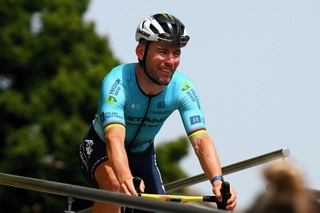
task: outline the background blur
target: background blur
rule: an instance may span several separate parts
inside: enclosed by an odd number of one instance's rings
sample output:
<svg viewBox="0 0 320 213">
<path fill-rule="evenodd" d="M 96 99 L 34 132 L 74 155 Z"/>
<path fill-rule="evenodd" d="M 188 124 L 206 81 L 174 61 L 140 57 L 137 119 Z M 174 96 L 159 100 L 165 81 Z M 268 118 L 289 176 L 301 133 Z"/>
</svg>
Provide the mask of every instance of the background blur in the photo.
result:
<svg viewBox="0 0 320 213">
<path fill-rule="evenodd" d="M 79 157 L 78 151 L 81 140 L 87 132 L 96 113 L 101 81 L 109 71 L 120 63 L 114 56 L 109 46 L 108 37 L 96 35 L 94 23 L 83 21 L 83 15 L 87 8 L 89 0 L 47 0 L 15 1 L 7 0 L 0 2 L 0 131 L 0 172 L 9 174 L 77 185 L 88 186 L 80 172 Z M 67 198 L 46 193 L 0 185 L 0 213 L 9 213 L 15 212 L 24 213 L 51 213 L 62 212 L 67 209 Z M 164 183 L 184 178 L 188 175 L 181 168 L 179 161 L 188 154 L 189 142 L 185 136 L 170 141 L 170 143 L 163 143 L 156 147 L 158 154 L 158 165 L 161 169 Z M 76 211 L 91 207 L 93 202 L 76 198 L 71 210 Z M 186 190 L 182 189 L 173 193 L 184 194 Z M 6 183 L 1 179 L 1 184 Z"/>
<path fill-rule="evenodd" d="M 178 69 L 193 81 L 199 93 L 209 135 L 214 139 L 222 167 L 286 147 L 291 150 L 290 160 L 298 164 L 304 172 L 308 187 L 320 190 L 320 172 L 318 168 L 320 131 L 320 84 L 320 41 L 319 12 L 320 2 L 315 0 L 297 1 L 288 0 L 278 1 L 234 1 L 166 1 L 157 2 L 145 1 L 59 0 L 4 0 L 0 5 L 0 172 L 80 185 L 86 185 L 79 171 L 78 162 L 78 146 L 95 114 L 101 81 L 112 68 L 120 63 L 136 62 L 135 47 L 135 30 L 141 20 L 148 15 L 165 12 L 176 16 L 184 23 L 191 38 L 187 46 L 182 49 L 181 63 Z M 166 122 L 155 141 L 158 151 L 159 165 L 166 182 L 203 173 L 197 159 L 190 146 L 188 156 L 182 157 L 187 154 L 186 135 L 179 113 L 175 112 Z M 0 212 L 60 212 L 67 209 L 67 198 L 0 185 Z M 238 193 L 238 210 L 248 207 L 259 192 L 266 189 L 261 174 L 264 165 L 225 176 Z M 209 181 L 190 187 L 202 194 L 212 194 Z M 93 203 L 76 201 L 73 210 L 79 210 Z M 179 157 L 171 154 L 179 150 Z M 183 170 L 176 173 L 178 166 Z M 170 141 L 175 146 L 167 146 Z"/>
<path fill-rule="evenodd" d="M 320 172 L 318 168 L 320 144 L 320 27 L 320 2 L 316 0 L 299 1 L 295 0 L 270 1 L 236 0 L 223 1 L 219 0 L 177 1 L 164 0 L 160 2 L 142 1 L 113 1 L 93 0 L 84 16 L 85 20 L 95 21 L 97 34 L 108 36 L 113 53 L 124 63 L 137 61 L 135 53 L 135 31 L 138 24 L 144 17 L 161 12 L 172 14 L 179 18 L 186 26 L 191 39 L 186 47 L 182 49 L 181 63 L 178 69 L 195 83 L 199 93 L 209 135 L 213 138 L 220 157 L 222 166 L 226 166 L 241 161 L 286 147 L 292 152 L 289 159 L 299 164 L 304 171 L 307 183 L 311 188 L 320 189 Z M 238 192 L 238 208 L 246 208 L 257 193 L 265 188 L 261 173 L 264 165 L 229 175 L 225 177 Z M 166 121 L 162 130 L 156 138 L 156 144 L 186 135 L 178 112 Z M 202 171 L 192 150 L 190 150 L 188 157 L 182 161 L 181 166 L 189 176 L 200 174 Z M 206 182 L 191 187 L 206 194 L 211 192 L 210 184 Z"/>
</svg>

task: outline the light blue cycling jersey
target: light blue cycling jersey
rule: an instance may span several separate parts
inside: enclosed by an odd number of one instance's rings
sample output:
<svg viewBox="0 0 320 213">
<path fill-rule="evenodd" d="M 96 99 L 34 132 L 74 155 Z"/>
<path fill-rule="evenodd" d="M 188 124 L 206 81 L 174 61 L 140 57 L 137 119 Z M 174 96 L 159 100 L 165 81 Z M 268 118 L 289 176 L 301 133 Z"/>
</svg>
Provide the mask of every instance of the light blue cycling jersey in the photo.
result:
<svg viewBox="0 0 320 213">
<path fill-rule="evenodd" d="M 177 109 L 179 110 L 185 129 L 189 139 L 201 133 L 206 133 L 204 118 L 201 108 L 199 96 L 195 87 L 191 80 L 184 76 L 178 71 L 175 72 L 170 83 L 166 86 L 162 92 L 155 96 L 151 96 L 145 95 L 139 87 L 135 73 L 136 62 L 131 64 L 124 64 L 114 68 L 104 79 L 101 86 L 99 101 L 98 112 L 96 117 L 93 122 L 95 130 L 101 139 L 105 142 L 105 136 L 104 132 L 109 128 L 116 126 L 124 128 L 126 133 L 125 140 L 126 148 L 133 154 L 139 154 L 148 148 L 153 142 L 156 135 L 159 131 L 166 119 Z"/>
</svg>

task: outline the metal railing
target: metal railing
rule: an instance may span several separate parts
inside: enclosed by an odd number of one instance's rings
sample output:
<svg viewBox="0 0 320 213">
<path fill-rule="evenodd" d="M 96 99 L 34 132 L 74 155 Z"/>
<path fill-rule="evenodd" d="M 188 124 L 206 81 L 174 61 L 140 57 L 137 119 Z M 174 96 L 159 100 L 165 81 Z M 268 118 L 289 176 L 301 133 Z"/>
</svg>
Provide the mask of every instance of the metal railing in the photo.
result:
<svg viewBox="0 0 320 213">
<path fill-rule="evenodd" d="M 25 177 L 0 173 L 0 184 L 26 189 L 43 192 L 59 195 L 78 198 L 83 199 L 102 202 L 109 203 L 122 206 L 125 206 L 152 211 L 168 212 L 169 213 L 173 212 L 178 213 L 192 213 L 196 212 L 213 213 L 220 213 L 225 211 L 190 205 L 186 205 L 181 203 L 167 202 L 164 206 L 163 201 L 150 199 L 141 197 L 137 197 L 124 194 L 91 188 L 87 187 L 77 186 L 69 184 L 60 183 L 32 178 L 27 178 Z"/>
<path fill-rule="evenodd" d="M 222 171 L 223 175 L 225 175 L 229 174 L 249 168 L 269 162 L 273 160 L 276 160 L 282 158 L 288 157 L 290 155 L 290 151 L 288 148 L 284 148 L 273 152 L 243 161 L 224 167 L 222 167 Z M 208 180 L 208 179 L 204 172 L 203 174 L 198 175 L 180 180 L 166 184 L 165 186 L 166 192 L 171 192 L 182 188 L 202 182 Z"/>
<path fill-rule="evenodd" d="M 72 197 L 94 201 L 104 202 L 123 206 L 127 206 L 152 211 L 184 213 L 199 212 L 224 212 L 220 210 L 177 203 L 166 202 L 166 205 L 163 205 L 163 201 L 153 200 L 146 198 L 130 196 L 125 194 L 118 193 L 85 187 L 53 182 L 54 181 L 49 181 L 6 174 L 0 173 L 0 184 L 5 185 L 27 189 L 59 195 L 68 196 L 72 201 Z M 290 149 L 284 148 L 279 150 L 227 166 L 222 168 L 222 173 L 225 175 L 259 165 L 282 158 L 288 157 L 290 154 Z M 205 174 L 201 174 L 196 176 L 195 176 L 170 183 L 165 185 L 166 191 L 171 192 L 188 186 L 208 180 Z M 89 208 L 76 213 L 90 213 L 92 208 Z M 68 201 L 70 204 L 70 199 Z"/>
</svg>

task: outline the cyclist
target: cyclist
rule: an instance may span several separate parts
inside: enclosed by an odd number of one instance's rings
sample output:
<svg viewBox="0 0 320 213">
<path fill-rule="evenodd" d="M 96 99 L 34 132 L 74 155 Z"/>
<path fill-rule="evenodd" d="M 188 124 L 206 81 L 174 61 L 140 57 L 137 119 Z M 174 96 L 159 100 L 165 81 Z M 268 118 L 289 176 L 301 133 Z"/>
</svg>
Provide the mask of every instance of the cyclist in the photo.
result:
<svg viewBox="0 0 320 213">
<path fill-rule="evenodd" d="M 184 24 L 173 15 L 161 13 L 146 17 L 137 27 L 136 39 L 139 43 L 136 48 L 136 53 L 139 63 L 124 64 L 114 68 L 104 79 L 102 83 L 98 105 L 98 112 L 88 132 L 81 143 L 80 154 L 81 170 L 88 183 L 97 188 L 132 195 L 137 195 L 132 180 L 134 176 L 139 176 L 143 180 L 140 186 L 141 192 L 160 194 L 165 194 L 160 174 L 156 164 L 154 149 L 154 139 L 164 122 L 174 110 L 178 109 L 188 136 L 202 167 L 212 184 L 214 193 L 221 202 L 222 200 L 220 189 L 223 181 L 220 162 L 213 141 L 208 135 L 206 130 L 198 93 L 192 81 L 176 70 L 180 61 L 181 48 L 185 46 L 189 40 Z M 93 208 L 93 212 L 120 212 L 120 207 L 110 204 L 95 202 Z M 231 197 L 228 202 L 227 210 L 233 210 L 236 205 L 236 191 L 231 187 Z"/>
</svg>

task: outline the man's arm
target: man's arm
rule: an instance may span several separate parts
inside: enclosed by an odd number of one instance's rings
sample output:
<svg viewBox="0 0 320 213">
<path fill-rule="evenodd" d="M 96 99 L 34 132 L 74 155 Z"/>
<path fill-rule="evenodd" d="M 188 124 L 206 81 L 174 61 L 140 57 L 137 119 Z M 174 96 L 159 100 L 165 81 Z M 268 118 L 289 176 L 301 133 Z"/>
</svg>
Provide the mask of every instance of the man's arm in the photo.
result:
<svg viewBox="0 0 320 213">
<path fill-rule="evenodd" d="M 209 136 L 207 133 L 203 133 L 196 136 L 190 139 L 190 141 L 198 158 L 202 168 L 205 173 L 210 181 L 215 177 L 219 175 L 222 175 L 221 167 L 219 157 L 214 145 L 213 141 Z M 214 182 L 222 182 L 218 180 Z M 215 195 L 219 197 L 219 193 Z"/>
<path fill-rule="evenodd" d="M 219 157 L 214 145 L 213 141 L 209 136 L 207 133 L 203 133 L 196 136 L 190 139 L 190 141 L 198 158 L 202 168 L 205 173 L 209 179 L 210 181 L 215 177 L 221 175 L 222 175 L 221 167 Z M 213 192 L 216 196 L 221 203 L 222 199 L 221 192 L 220 193 L 222 181 L 220 180 L 216 180 L 213 184 Z M 228 210 L 232 210 L 235 208 L 236 204 L 236 194 L 235 190 L 231 186 L 230 192 L 231 190 L 231 198 L 229 199 L 227 208 Z"/>
<path fill-rule="evenodd" d="M 125 130 L 120 127 L 112 127 L 105 131 L 106 146 L 107 156 L 108 154 L 108 159 L 111 163 L 112 168 L 117 178 L 120 185 L 120 192 L 127 194 L 137 195 L 132 181 L 133 177 L 129 167 L 128 160 L 124 145 L 125 135 Z M 145 188 L 140 186 L 140 190 L 143 191 Z"/>
</svg>

